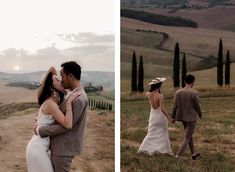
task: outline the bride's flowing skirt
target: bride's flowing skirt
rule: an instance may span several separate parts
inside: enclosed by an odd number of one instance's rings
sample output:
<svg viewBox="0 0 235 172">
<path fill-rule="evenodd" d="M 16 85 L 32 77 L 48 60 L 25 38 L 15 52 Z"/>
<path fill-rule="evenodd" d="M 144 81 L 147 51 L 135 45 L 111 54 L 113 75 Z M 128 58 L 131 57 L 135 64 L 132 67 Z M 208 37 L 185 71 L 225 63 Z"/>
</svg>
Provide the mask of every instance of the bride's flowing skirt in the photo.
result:
<svg viewBox="0 0 235 172">
<path fill-rule="evenodd" d="M 48 151 L 49 151 L 50 142 L 49 137 L 44 138 L 40 138 L 40 136 L 34 135 L 33 136 L 27 146 L 26 151 L 26 157 L 28 169 L 28 172 L 54 172 L 52 164 L 50 155 Z"/>
<path fill-rule="evenodd" d="M 152 107 L 150 114 L 148 129 L 148 132 L 141 145 L 138 152 L 142 152 L 152 155 L 155 153 L 163 153 L 172 154 L 172 152 L 169 139 L 168 130 L 168 122 L 166 116 L 158 109 L 153 109 Z"/>
</svg>

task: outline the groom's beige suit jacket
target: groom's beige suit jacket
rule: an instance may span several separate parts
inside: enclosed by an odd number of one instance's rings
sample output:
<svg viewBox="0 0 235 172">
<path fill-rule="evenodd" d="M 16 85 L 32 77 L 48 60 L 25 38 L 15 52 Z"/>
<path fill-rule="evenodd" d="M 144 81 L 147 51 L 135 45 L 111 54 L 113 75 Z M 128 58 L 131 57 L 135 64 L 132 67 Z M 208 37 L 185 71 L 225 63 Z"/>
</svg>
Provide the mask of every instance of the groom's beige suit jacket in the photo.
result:
<svg viewBox="0 0 235 172">
<path fill-rule="evenodd" d="M 176 91 L 174 99 L 174 101 L 172 113 L 172 118 L 173 118 L 177 121 L 195 121 L 197 120 L 197 116 L 202 116 L 201 108 L 199 102 L 199 95 L 197 91 L 190 87 L 185 87 L 181 89 L 177 91 Z"/>
<path fill-rule="evenodd" d="M 73 121 L 73 125 L 72 129 L 67 129 L 62 126 L 56 122 L 56 123 L 52 125 L 40 126 L 38 130 L 40 136 L 43 137 L 50 136 L 51 146 L 51 151 L 52 155 L 57 156 L 73 156 L 81 154 L 81 153 L 83 146 L 84 135 L 86 116 L 87 106 L 88 102 L 87 99 L 87 95 L 81 85 L 80 87 L 73 91 L 79 92 L 80 94 L 72 103 Z M 67 98 L 60 106 L 60 110 L 65 114 L 66 108 L 66 104 Z"/>
</svg>

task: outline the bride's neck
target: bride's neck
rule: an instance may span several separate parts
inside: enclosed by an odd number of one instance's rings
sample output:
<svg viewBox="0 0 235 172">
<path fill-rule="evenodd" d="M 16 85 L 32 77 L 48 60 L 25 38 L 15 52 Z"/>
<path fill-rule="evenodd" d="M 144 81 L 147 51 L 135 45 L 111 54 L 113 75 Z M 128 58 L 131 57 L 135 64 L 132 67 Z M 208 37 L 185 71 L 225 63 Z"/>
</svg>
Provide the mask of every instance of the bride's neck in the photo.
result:
<svg viewBox="0 0 235 172">
<path fill-rule="evenodd" d="M 49 99 L 53 101 L 58 104 L 59 102 L 59 98 L 57 97 L 51 96 L 47 99 Z"/>
</svg>

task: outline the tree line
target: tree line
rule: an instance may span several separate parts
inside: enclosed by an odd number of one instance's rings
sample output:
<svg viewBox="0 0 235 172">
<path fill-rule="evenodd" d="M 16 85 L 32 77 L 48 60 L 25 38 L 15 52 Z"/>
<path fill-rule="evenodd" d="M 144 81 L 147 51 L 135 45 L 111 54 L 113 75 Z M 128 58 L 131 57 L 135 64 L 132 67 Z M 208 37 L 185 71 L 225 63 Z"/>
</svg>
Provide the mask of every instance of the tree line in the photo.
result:
<svg viewBox="0 0 235 172">
<path fill-rule="evenodd" d="M 112 105 L 113 107 L 112 103 L 111 103 L 101 100 L 91 99 L 91 97 L 88 101 L 88 105 L 91 110 L 98 110 L 96 109 L 104 110 L 108 110 L 112 111 Z"/>
<path fill-rule="evenodd" d="M 125 17 L 139 20 L 150 23 L 155 24 L 170 26 L 177 26 L 190 27 L 197 28 L 197 23 L 193 21 L 188 19 L 184 19 L 180 17 L 165 16 L 156 14 L 149 13 L 142 11 L 138 11 L 126 9 L 122 9 L 121 12 L 121 17 Z"/>
</svg>

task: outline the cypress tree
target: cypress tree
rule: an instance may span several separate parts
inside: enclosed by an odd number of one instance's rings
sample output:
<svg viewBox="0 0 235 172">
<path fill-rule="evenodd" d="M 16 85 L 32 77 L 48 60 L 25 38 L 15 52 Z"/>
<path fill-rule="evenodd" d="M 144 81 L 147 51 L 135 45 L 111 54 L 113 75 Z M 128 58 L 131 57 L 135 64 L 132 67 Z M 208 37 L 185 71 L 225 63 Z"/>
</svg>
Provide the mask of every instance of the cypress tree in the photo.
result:
<svg viewBox="0 0 235 172">
<path fill-rule="evenodd" d="M 217 70 L 217 85 L 222 87 L 223 85 L 223 48 L 222 39 L 220 38 L 219 46 L 218 55 Z"/>
<path fill-rule="evenodd" d="M 98 102 L 99 101 L 95 100 L 95 109 L 98 109 Z"/>
<path fill-rule="evenodd" d="M 140 59 L 139 65 L 138 76 L 138 90 L 139 92 L 143 92 L 144 90 L 144 74 L 143 61 L 143 57 L 141 54 Z"/>
<path fill-rule="evenodd" d="M 91 100 L 91 110 L 93 110 L 93 108 L 94 104 L 93 106 L 94 102 L 92 98 Z"/>
<path fill-rule="evenodd" d="M 185 85 L 185 78 L 187 74 L 186 60 L 185 53 L 184 54 L 182 61 L 182 67 L 181 80 L 181 86 L 184 87 L 185 87 L 186 83 Z"/>
<path fill-rule="evenodd" d="M 135 52 L 133 52 L 132 59 L 132 69 L 131 84 L 131 91 L 136 92 L 137 90 L 137 67 L 136 56 Z"/>
<path fill-rule="evenodd" d="M 230 62 L 231 64 L 230 59 L 230 54 L 228 49 L 226 56 L 226 60 L 225 71 L 225 85 L 230 85 Z"/>
<path fill-rule="evenodd" d="M 179 74 L 179 70 L 180 66 L 179 59 L 179 43 L 177 42 L 175 46 L 174 57 L 173 73 L 173 77 L 174 85 L 173 83 L 174 87 L 179 87 L 180 84 L 178 83 L 180 82 L 179 79 L 180 81 Z"/>
</svg>

